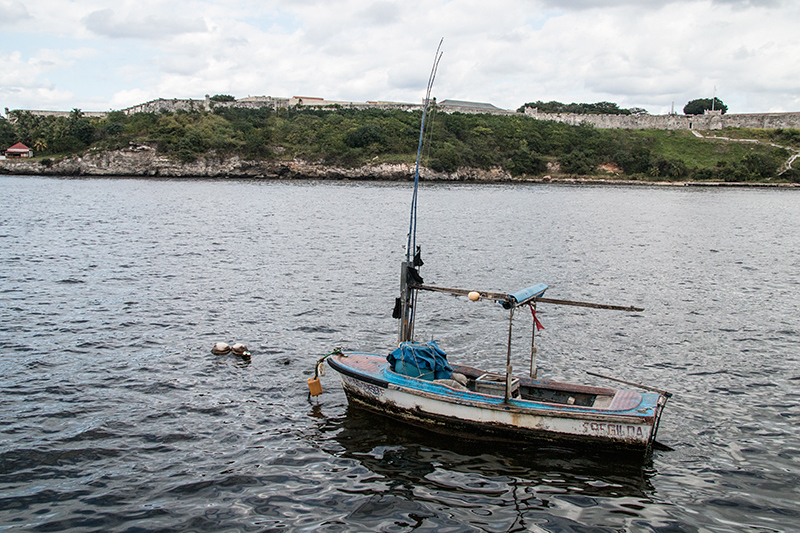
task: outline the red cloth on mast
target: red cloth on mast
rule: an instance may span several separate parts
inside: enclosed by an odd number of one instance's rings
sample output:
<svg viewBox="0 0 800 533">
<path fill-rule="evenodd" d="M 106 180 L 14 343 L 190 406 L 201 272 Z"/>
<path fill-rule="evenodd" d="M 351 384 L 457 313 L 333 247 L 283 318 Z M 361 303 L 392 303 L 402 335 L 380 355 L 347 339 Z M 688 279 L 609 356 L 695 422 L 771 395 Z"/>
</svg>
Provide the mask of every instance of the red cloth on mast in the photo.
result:
<svg viewBox="0 0 800 533">
<path fill-rule="evenodd" d="M 529 303 L 529 307 L 530 307 L 535 325 L 538 331 L 545 329 L 537 317 L 535 309 L 533 305 Z"/>
</svg>

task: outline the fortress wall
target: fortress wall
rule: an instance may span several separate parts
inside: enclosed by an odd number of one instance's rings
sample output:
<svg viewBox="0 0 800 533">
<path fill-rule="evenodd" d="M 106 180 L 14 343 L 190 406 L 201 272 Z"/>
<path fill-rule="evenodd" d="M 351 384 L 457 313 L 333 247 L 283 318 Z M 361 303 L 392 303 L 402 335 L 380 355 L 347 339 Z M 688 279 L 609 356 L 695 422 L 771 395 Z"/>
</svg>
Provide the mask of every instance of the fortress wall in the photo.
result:
<svg viewBox="0 0 800 533">
<path fill-rule="evenodd" d="M 616 129 L 655 129 L 676 130 L 681 129 L 714 130 L 728 127 L 739 128 L 761 128 L 766 129 L 789 128 L 800 128 L 800 113 L 723 114 L 714 112 L 703 115 L 612 115 L 557 113 L 540 113 L 536 108 L 525 108 L 525 115 L 538 120 L 551 120 L 572 125 L 590 124 L 598 128 Z"/>
<path fill-rule="evenodd" d="M 164 112 L 209 110 L 219 107 L 257 109 L 265 107 L 274 108 L 287 108 L 292 105 L 312 109 L 332 109 L 336 108 L 353 109 L 377 109 L 388 110 L 393 109 L 410 110 L 421 109 L 422 105 L 385 102 L 346 102 L 324 101 L 317 103 L 312 99 L 310 104 L 292 103 L 292 99 L 286 98 L 258 97 L 250 97 L 240 100 L 219 102 L 187 99 L 157 99 L 122 110 L 125 114 L 130 114 L 142 112 Z"/>
<path fill-rule="evenodd" d="M 437 105 L 437 112 L 452 113 L 458 112 L 468 114 L 482 114 L 505 115 L 516 115 L 518 112 L 508 110 L 479 107 L 455 106 L 441 105 Z"/>
<path fill-rule="evenodd" d="M 699 115 L 619 115 L 552 113 L 541 113 L 535 108 L 525 108 L 524 115 L 539 120 L 549 120 L 573 125 L 590 124 L 597 128 L 612 129 L 716 130 L 728 127 L 773 129 L 784 128 L 800 128 L 800 113 L 722 114 L 718 111 Z M 208 96 L 204 99 L 157 99 L 121 110 L 126 115 L 140 112 L 151 113 L 184 111 L 188 112 L 209 111 L 216 107 L 230 107 L 256 109 L 266 107 L 273 109 L 295 106 L 315 109 L 370 109 L 414 111 L 423 109 L 421 104 L 389 102 L 349 102 L 327 101 L 320 99 L 307 99 L 308 104 L 303 104 L 300 98 L 275 98 L 267 96 L 259 96 L 224 102 L 213 102 Z M 446 113 L 517 115 L 516 111 L 485 107 L 473 107 L 457 105 L 440 105 L 436 110 Z M 36 115 L 69 116 L 70 112 L 31 110 Z M 86 117 L 105 117 L 105 112 L 82 112 Z"/>
<path fill-rule="evenodd" d="M 369 109 L 413 111 L 422 109 L 422 104 L 417 104 L 390 102 L 345 102 L 310 99 L 286 98 L 260 97 L 248 97 L 240 100 L 219 102 L 210 101 L 208 97 L 204 101 L 188 99 L 157 99 L 122 110 L 126 114 L 142 112 L 164 112 L 209 110 L 219 107 L 230 107 L 256 109 L 267 107 L 274 109 L 295 106 L 311 109 L 349 109 L 364 110 Z M 498 115 L 516 115 L 516 111 L 497 109 L 489 109 L 481 107 L 453 106 L 442 105 L 436 109 L 441 112 L 448 113 L 459 112 L 473 114 L 487 113 Z"/>
<path fill-rule="evenodd" d="M 197 111 L 208 110 L 208 99 L 204 100 L 184 99 L 160 99 L 160 98 L 122 110 L 123 113 L 130 114 L 142 112 L 149 113 L 184 111 L 188 112 Z"/>
<path fill-rule="evenodd" d="M 71 116 L 72 111 L 61 111 L 39 110 L 23 110 L 34 116 L 41 116 L 46 117 L 51 116 L 67 118 Z M 89 111 L 81 111 L 81 116 L 89 118 L 105 118 L 108 112 Z M 5 113 L 8 118 L 10 112 L 9 108 L 5 108 Z"/>
</svg>

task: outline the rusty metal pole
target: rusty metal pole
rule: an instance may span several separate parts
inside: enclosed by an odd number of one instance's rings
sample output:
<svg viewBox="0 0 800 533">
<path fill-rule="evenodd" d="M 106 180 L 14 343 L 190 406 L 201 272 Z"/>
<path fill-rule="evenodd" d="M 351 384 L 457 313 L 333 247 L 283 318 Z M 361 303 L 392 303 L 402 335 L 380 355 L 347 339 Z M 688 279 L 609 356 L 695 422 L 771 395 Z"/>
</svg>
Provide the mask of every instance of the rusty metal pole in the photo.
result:
<svg viewBox="0 0 800 533">
<path fill-rule="evenodd" d="M 536 319 L 534 314 L 533 319 L 532 330 L 531 353 L 531 357 L 530 378 L 537 378 L 538 369 L 536 367 L 536 357 L 537 349 L 535 345 L 536 323 Z M 531 307 L 535 312 L 535 304 Z"/>
<path fill-rule="evenodd" d="M 507 354 L 506 375 L 505 398 L 506 403 L 511 397 L 511 384 L 513 369 L 511 363 L 511 354 L 512 332 L 513 319 L 515 306 L 513 300 L 510 311 L 508 335 Z"/>
</svg>

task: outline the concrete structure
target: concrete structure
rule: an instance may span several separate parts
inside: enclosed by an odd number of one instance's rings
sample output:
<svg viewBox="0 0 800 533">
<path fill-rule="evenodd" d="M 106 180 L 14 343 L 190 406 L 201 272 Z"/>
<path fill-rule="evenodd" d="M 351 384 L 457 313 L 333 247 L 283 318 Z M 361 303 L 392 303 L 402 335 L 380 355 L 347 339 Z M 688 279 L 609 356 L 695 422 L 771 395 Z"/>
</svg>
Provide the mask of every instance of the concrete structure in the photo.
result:
<svg viewBox="0 0 800 533">
<path fill-rule="evenodd" d="M 398 110 L 410 111 L 423 109 L 421 104 L 381 101 L 370 101 L 362 102 L 326 100 L 322 97 L 296 96 L 289 98 L 265 96 L 249 96 L 238 100 L 215 102 L 207 94 L 204 100 L 182 99 L 157 99 L 121 110 L 126 114 L 142 112 L 208 111 L 222 107 L 245 108 L 253 109 L 266 107 L 274 110 L 297 107 L 321 109 L 367 109 Z M 464 113 L 485 113 L 509 115 L 517 114 L 515 111 L 504 110 L 490 104 L 452 100 L 444 100 L 437 105 L 438 110 L 447 113 L 459 112 Z"/>
<path fill-rule="evenodd" d="M 63 111 L 41 110 L 21 110 L 36 116 L 44 116 L 69 117 L 72 113 L 72 111 Z M 107 112 L 90 111 L 81 111 L 81 115 L 85 117 L 96 118 L 104 118 L 107 116 Z M 5 113 L 7 117 L 10 115 L 11 111 L 6 106 Z M 20 111 L 18 110 L 12 110 L 15 111 Z"/>
<path fill-rule="evenodd" d="M 685 130 L 714 130 L 728 127 L 773 129 L 782 128 L 800 128 L 800 113 L 723 114 L 719 111 L 708 111 L 703 115 L 651 115 L 647 114 L 625 115 L 597 114 L 541 113 L 535 108 L 525 107 L 524 115 L 537 120 L 549 120 L 573 125 L 590 124 L 597 128 Z M 156 99 L 121 110 L 124 114 L 174 112 L 209 112 L 216 108 L 247 108 L 251 109 L 268 108 L 273 110 L 288 109 L 297 107 L 319 109 L 372 109 L 413 111 L 422 109 L 422 104 L 380 101 L 353 102 L 349 101 L 330 101 L 320 97 L 296 96 L 290 97 L 253 96 L 231 101 L 214 101 L 206 94 L 204 99 Z M 491 104 L 458 100 L 443 100 L 437 103 L 437 111 L 449 113 L 516 115 L 516 111 L 501 109 Z M 33 115 L 68 117 L 72 112 L 60 111 L 27 110 Z M 86 117 L 105 117 L 107 112 L 81 112 Z M 6 116 L 10 115 L 7 107 Z"/>
<path fill-rule="evenodd" d="M 449 113 L 458 112 L 472 114 L 477 114 L 482 113 L 504 115 L 515 115 L 516 111 L 505 110 L 497 107 L 492 104 L 457 100 L 446 100 L 437 103 L 437 109 Z"/>
<path fill-rule="evenodd" d="M 736 128 L 759 128 L 766 129 L 789 128 L 800 128 L 800 113 L 723 114 L 719 111 L 708 111 L 703 115 L 611 115 L 589 114 L 555 113 L 539 113 L 537 108 L 525 108 L 525 115 L 538 120 L 551 120 L 572 125 L 590 124 L 597 128 L 638 129 L 653 129 L 676 130 L 684 129 L 695 130 L 715 130 L 729 127 Z"/>
<path fill-rule="evenodd" d="M 162 99 L 160 98 L 121 110 L 124 114 L 145 113 L 173 112 L 180 111 L 190 112 L 205 111 L 211 110 L 208 94 L 204 100 L 186 99 Z"/>
</svg>

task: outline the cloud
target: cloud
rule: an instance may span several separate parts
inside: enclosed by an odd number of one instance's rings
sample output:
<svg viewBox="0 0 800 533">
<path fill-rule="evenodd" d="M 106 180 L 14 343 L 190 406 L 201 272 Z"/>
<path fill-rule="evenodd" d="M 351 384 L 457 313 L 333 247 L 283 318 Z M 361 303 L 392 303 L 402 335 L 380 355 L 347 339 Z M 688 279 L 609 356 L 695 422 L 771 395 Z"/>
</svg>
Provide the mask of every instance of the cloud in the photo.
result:
<svg viewBox="0 0 800 533">
<path fill-rule="evenodd" d="M 359 14 L 367 24 L 371 25 L 384 26 L 395 22 L 399 20 L 401 11 L 398 5 L 394 3 L 386 1 L 379 1 L 372 4 L 362 11 Z"/>
<path fill-rule="evenodd" d="M 15 28 L 20 22 L 32 19 L 25 6 L 22 2 L 16 1 L 0 1 L 0 27 Z"/>
<path fill-rule="evenodd" d="M 95 11 L 87 15 L 82 20 L 88 30 L 98 35 L 113 38 L 146 39 L 166 39 L 183 33 L 206 32 L 208 29 L 204 20 L 196 17 L 192 18 L 179 16 L 175 14 L 166 13 L 157 15 L 150 15 L 140 11 L 133 13 L 120 13 L 109 8 Z"/>
<path fill-rule="evenodd" d="M 600 10 L 619 7 L 635 7 L 641 9 L 660 9 L 669 4 L 684 4 L 689 5 L 693 3 L 697 4 L 710 3 L 744 8 L 753 7 L 779 7 L 786 0 L 542 0 L 542 5 L 546 7 L 566 11 L 596 9 Z"/>
<path fill-rule="evenodd" d="M 75 98 L 74 93 L 62 90 L 43 76 L 69 63 L 59 56 L 58 52 L 48 51 L 42 51 L 39 56 L 25 60 L 19 52 L 14 52 L 4 57 L 3 67 L 0 71 L 0 100 L 6 102 L 9 108 L 45 109 L 62 104 Z"/>
<path fill-rule="evenodd" d="M 437 41 L 444 36 L 444 55 L 434 90 L 435 97 L 489 102 L 510 110 L 535 99 L 583 102 L 614 101 L 625 107 L 643 107 L 655 113 L 668 111 L 673 100 L 679 108 L 689 99 L 712 94 L 714 86 L 732 112 L 794 109 L 800 89 L 800 41 L 795 26 L 800 17 L 800 4 L 783 0 L 509 0 L 301 0 L 188 0 L 179 5 L 165 0 L 99 0 L 65 3 L 51 0 L 0 0 L 0 12 L 27 18 L 4 35 L 0 53 L 22 52 L 28 73 L 16 72 L 34 86 L 76 93 L 78 101 L 65 103 L 66 109 L 104 102 L 111 106 L 134 97 L 201 98 L 206 94 L 293 96 L 301 93 L 333 100 L 368 100 L 421 101 Z M 92 58 L 38 52 L 43 44 L 50 50 L 97 50 Z"/>
<path fill-rule="evenodd" d="M 112 95 L 109 108 L 113 109 L 123 109 L 153 100 L 159 97 L 159 95 L 151 90 L 133 89 L 131 90 L 121 90 Z"/>
</svg>

